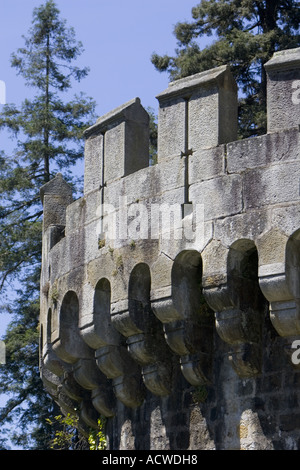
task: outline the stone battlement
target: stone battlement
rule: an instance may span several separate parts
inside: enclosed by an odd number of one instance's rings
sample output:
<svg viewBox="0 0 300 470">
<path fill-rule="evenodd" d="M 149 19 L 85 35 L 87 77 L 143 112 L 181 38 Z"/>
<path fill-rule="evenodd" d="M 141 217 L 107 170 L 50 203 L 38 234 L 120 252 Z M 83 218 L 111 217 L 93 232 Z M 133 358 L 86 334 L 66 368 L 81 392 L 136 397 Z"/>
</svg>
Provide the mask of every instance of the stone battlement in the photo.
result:
<svg viewBox="0 0 300 470">
<path fill-rule="evenodd" d="M 299 136 L 300 110 L 300 48 L 277 53 L 266 65 L 268 134 L 237 141 L 237 88 L 229 67 L 223 66 L 171 83 L 158 97 L 158 164 L 149 167 L 149 117 L 138 97 L 103 116 L 85 132 L 84 196 L 73 202 L 71 190 L 60 174 L 40 189 L 44 210 L 41 300 L 40 370 L 44 386 L 65 413 L 78 411 L 83 432 L 87 426 L 95 427 L 99 414 L 108 417 L 107 431 L 109 447 L 134 449 L 297 448 L 300 437 L 300 422 L 287 427 L 288 417 L 300 412 L 295 406 L 292 413 L 286 402 L 291 390 L 286 383 L 300 379 L 293 341 L 300 339 L 300 153 Z M 279 379 L 276 396 L 281 402 L 277 414 L 273 408 L 275 397 L 267 383 Z"/>
</svg>

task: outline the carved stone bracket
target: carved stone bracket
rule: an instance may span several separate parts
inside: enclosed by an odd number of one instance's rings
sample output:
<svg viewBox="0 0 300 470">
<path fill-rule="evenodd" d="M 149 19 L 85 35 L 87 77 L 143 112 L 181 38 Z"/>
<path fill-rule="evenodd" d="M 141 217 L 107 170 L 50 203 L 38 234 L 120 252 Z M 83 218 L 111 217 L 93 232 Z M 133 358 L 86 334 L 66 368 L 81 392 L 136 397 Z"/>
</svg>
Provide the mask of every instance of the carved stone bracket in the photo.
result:
<svg viewBox="0 0 300 470">
<path fill-rule="evenodd" d="M 206 315 L 193 317 L 192 313 L 186 316 L 176 308 L 173 296 L 152 301 L 152 308 L 158 319 L 162 322 L 166 341 L 169 346 L 174 353 L 180 356 L 180 366 L 183 374 L 187 381 L 195 386 L 209 383 L 211 380 L 212 340 L 212 323 L 210 314 Z M 200 302 L 197 311 L 199 313 Z"/>
<path fill-rule="evenodd" d="M 90 390 L 91 392 L 92 402 L 98 412 L 107 417 L 115 416 L 115 404 L 113 399 L 112 386 L 111 384 L 97 366 L 95 359 L 80 359 L 73 367 L 73 374 L 76 381 L 85 390 Z"/>
<path fill-rule="evenodd" d="M 41 375 L 44 385 L 47 390 L 60 404 L 67 414 L 78 407 L 82 400 L 90 396 L 92 391 L 92 402 L 96 404 L 95 409 L 101 414 L 107 417 L 115 415 L 114 404 L 111 384 L 96 366 L 95 358 L 80 359 L 74 364 L 68 364 L 60 359 L 56 355 L 53 351 L 51 344 L 48 344 L 48 351 L 45 355 L 41 369 Z M 63 408 L 63 403 L 67 403 L 67 409 Z"/>
<path fill-rule="evenodd" d="M 132 359 L 124 346 L 117 346 L 108 346 L 98 349 L 95 354 L 98 367 L 108 378 L 112 379 L 114 390 L 117 398 L 128 407 L 135 408 L 140 406 L 144 399 L 144 394 L 140 382 L 141 375 L 137 364 Z"/>
<path fill-rule="evenodd" d="M 144 390 L 141 384 L 141 374 L 140 369 L 128 352 L 124 340 L 120 334 L 114 327 L 111 320 L 111 313 L 110 284 L 107 279 L 103 278 L 97 283 L 94 295 L 93 310 L 90 314 L 86 314 L 81 323 L 80 332 L 83 339 L 93 351 L 97 367 L 101 372 L 112 384 L 116 398 L 129 407 L 134 408 L 141 405 L 144 399 Z M 101 383 L 97 383 L 100 387 L 97 392 L 94 392 L 93 398 L 96 408 L 102 406 L 102 401 L 105 401 L 105 397 L 100 397 Z"/>
<path fill-rule="evenodd" d="M 76 409 L 79 410 L 79 414 L 80 426 L 90 426 L 90 422 L 86 420 L 86 416 L 81 409 L 82 402 L 87 400 L 87 404 L 90 400 L 90 392 L 82 387 L 74 378 L 72 365 L 65 363 L 57 358 L 54 362 L 55 355 L 52 351 L 52 365 L 55 361 L 55 373 L 48 369 L 45 363 L 41 366 L 41 377 L 44 386 L 47 391 L 58 404 L 65 415 L 70 414 L 74 415 Z M 112 408 L 103 406 L 101 410 L 94 407 L 94 410 L 106 416 L 112 416 Z M 103 402 L 108 403 L 107 395 L 108 391 L 108 387 L 106 390 L 101 390 Z M 61 365 L 59 370 L 57 366 L 58 362 Z M 51 370 L 51 363 L 49 360 L 48 364 Z"/>
<path fill-rule="evenodd" d="M 231 345 L 231 349 L 229 353 L 229 357 L 235 370 L 240 377 L 251 377 L 260 374 L 261 370 L 262 352 L 262 313 L 250 308 L 244 311 L 237 308 L 224 310 L 215 314 L 217 331 L 220 337 L 227 343 Z"/>
<path fill-rule="evenodd" d="M 269 302 L 269 310 L 271 322 L 279 335 L 288 339 L 291 345 L 294 340 L 300 340 L 300 240 L 299 231 L 289 237 L 278 229 L 273 229 L 262 236 L 259 242 L 260 250 L 262 253 L 262 260 L 259 269 L 259 280 L 262 291 Z M 286 350 L 291 357 L 293 350 L 291 347 L 287 346 Z M 291 359 L 292 366 L 296 368 L 300 365 L 294 364 Z M 272 251 L 269 249 L 272 244 Z"/>
<path fill-rule="evenodd" d="M 240 377 L 249 377 L 257 375 L 261 372 L 262 350 L 262 334 L 263 314 L 265 301 L 259 287 L 257 274 L 258 268 L 257 252 L 254 243 L 249 240 L 241 240 L 232 245 L 230 249 L 225 247 L 214 241 L 204 254 L 207 271 L 203 279 L 203 292 L 208 303 L 215 312 L 216 329 L 220 337 L 231 346 L 229 353 L 229 359 L 232 363 L 234 369 Z M 215 255 L 218 251 L 220 264 L 216 266 Z M 209 266 L 214 267 L 214 272 L 209 273 Z M 210 259 L 214 255 L 214 264 Z"/>
<path fill-rule="evenodd" d="M 75 408 L 82 399 L 84 393 L 79 384 L 74 379 L 72 371 L 72 365 L 65 362 L 60 358 L 56 354 L 53 350 L 52 343 L 47 341 L 42 350 L 42 355 L 40 369 L 41 378 L 45 388 L 66 414 L 72 411 L 73 414 Z"/>
<path fill-rule="evenodd" d="M 98 369 L 106 378 L 111 380 L 116 398 L 128 406 L 134 408 L 141 405 L 144 398 L 144 394 L 140 384 L 140 372 L 138 366 L 133 361 L 126 348 L 122 344 L 121 336 L 114 332 L 113 339 L 113 344 L 109 344 L 110 334 L 105 337 L 102 334 L 98 335 L 98 328 L 93 324 L 87 329 L 82 330 L 83 338 L 91 344 L 101 346 L 94 351 L 96 364 Z M 109 408 L 107 401 L 104 396 L 100 397 L 100 390 L 98 386 L 98 392 L 94 392 L 93 399 L 98 410 L 103 400 L 105 404 L 104 407 Z M 125 378 L 130 375 L 131 380 Z"/>
<path fill-rule="evenodd" d="M 158 322 L 149 305 L 144 305 L 139 301 L 131 301 L 128 305 L 128 310 L 114 313 L 112 317 L 112 321 L 114 326 L 123 336 L 127 338 L 126 342 L 130 354 L 134 361 L 142 367 L 142 375 L 145 386 L 155 395 L 164 396 L 169 394 L 171 390 L 172 367 L 170 353 L 164 340 L 163 333 Z"/>
</svg>

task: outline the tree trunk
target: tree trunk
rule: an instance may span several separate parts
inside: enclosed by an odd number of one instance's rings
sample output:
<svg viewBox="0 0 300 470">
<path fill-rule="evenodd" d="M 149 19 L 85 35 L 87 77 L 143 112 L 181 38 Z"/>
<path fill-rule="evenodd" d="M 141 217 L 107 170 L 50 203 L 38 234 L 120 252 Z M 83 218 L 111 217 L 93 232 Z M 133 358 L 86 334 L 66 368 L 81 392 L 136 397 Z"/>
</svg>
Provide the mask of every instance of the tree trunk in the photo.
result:
<svg viewBox="0 0 300 470">
<path fill-rule="evenodd" d="M 47 182 L 50 180 L 50 175 L 49 152 L 49 85 L 50 63 L 50 35 L 48 32 L 47 36 L 46 59 L 46 78 L 45 101 L 45 116 L 44 139 L 44 181 Z"/>
</svg>

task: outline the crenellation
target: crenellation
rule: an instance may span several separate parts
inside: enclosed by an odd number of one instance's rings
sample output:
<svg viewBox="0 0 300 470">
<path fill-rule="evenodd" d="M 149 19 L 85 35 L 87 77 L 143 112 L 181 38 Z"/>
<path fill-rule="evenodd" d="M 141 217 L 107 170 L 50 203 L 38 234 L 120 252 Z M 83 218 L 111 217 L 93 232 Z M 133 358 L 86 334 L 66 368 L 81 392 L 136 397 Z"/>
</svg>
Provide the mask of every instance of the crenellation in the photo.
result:
<svg viewBox="0 0 300 470">
<path fill-rule="evenodd" d="M 274 132 L 295 127 L 298 128 L 300 121 L 300 48 L 297 48 L 288 50 L 276 52 L 271 59 L 264 65 L 267 73 L 267 111 L 268 133 Z M 292 107 L 293 112 L 290 111 Z"/>
<path fill-rule="evenodd" d="M 61 173 L 58 173 L 55 178 L 47 183 L 41 188 L 40 193 L 41 200 L 45 209 L 45 214 L 43 220 L 43 229 L 46 233 L 47 228 L 56 225 L 65 226 L 66 222 L 66 211 L 68 206 L 73 202 L 72 191 L 70 187 L 63 179 Z"/>
<path fill-rule="evenodd" d="M 237 141 L 237 88 L 228 65 L 173 82 L 158 97 L 158 164 L 149 167 L 149 117 L 138 97 L 103 116 L 85 132 L 85 184 L 83 197 L 73 202 L 71 189 L 59 174 L 41 189 L 44 212 L 40 321 L 40 371 L 45 388 L 65 413 L 78 413 L 82 431 L 96 427 L 98 415 L 107 416 L 108 449 L 245 449 L 298 448 L 300 433 L 298 414 L 299 390 L 294 386 L 291 400 L 289 384 L 299 382 L 300 310 L 300 216 L 299 91 L 300 49 L 278 52 L 266 65 L 268 104 L 268 134 Z M 290 419 L 292 399 L 295 419 Z"/>
<path fill-rule="evenodd" d="M 201 73 L 170 83 L 168 88 L 157 96 L 159 104 L 158 124 L 159 128 L 158 139 L 158 155 L 159 161 L 168 158 L 172 158 L 190 150 L 194 153 L 202 149 L 213 147 L 237 139 L 237 88 L 228 66 L 222 66 L 215 69 Z"/>
<path fill-rule="evenodd" d="M 103 189 L 107 183 L 114 180 L 128 175 L 140 169 L 148 166 L 149 162 L 149 116 L 140 103 L 140 99 L 136 98 L 102 117 L 97 120 L 96 124 L 85 131 L 86 145 L 85 151 L 87 156 L 85 159 L 85 184 L 84 193 L 86 194 L 95 189 Z"/>
</svg>

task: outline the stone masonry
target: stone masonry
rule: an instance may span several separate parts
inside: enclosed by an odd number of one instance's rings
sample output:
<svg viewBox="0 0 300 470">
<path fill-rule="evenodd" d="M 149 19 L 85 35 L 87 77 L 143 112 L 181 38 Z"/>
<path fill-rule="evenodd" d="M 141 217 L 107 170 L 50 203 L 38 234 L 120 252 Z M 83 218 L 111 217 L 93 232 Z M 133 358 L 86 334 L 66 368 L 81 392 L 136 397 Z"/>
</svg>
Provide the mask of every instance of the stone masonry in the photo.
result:
<svg viewBox="0 0 300 470">
<path fill-rule="evenodd" d="M 158 164 L 149 167 L 149 116 L 137 98 L 103 116 L 85 132 L 84 196 L 74 202 L 71 189 L 59 174 L 40 189 L 44 209 L 40 328 L 40 371 L 45 388 L 65 413 L 78 413 L 82 432 L 95 427 L 99 416 L 107 417 L 106 429 L 108 449 L 191 449 L 300 449 L 300 252 L 300 48 L 276 53 L 266 65 L 268 131 L 266 135 L 237 141 L 237 88 L 228 65 L 170 83 L 167 89 L 158 95 Z"/>
</svg>

